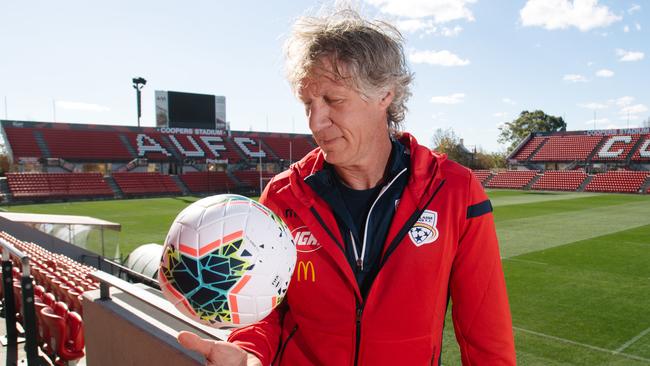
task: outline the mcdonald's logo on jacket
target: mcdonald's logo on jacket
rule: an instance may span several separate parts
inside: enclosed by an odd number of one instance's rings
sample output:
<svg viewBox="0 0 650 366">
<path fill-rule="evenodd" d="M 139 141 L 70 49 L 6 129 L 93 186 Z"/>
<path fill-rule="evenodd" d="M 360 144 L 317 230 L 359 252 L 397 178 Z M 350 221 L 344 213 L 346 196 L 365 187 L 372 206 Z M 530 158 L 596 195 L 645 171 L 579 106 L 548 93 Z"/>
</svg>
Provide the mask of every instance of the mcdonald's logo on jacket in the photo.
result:
<svg viewBox="0 0 650 366">
<path fill-rule="evenodd" d="M 315 282 L 315 271 L 314 266 L 312 261 L 299 261 L 297 268 L 297 279 L 298 281 L 307 280 L 311 277 L 311 282 Z"/>
</svg>

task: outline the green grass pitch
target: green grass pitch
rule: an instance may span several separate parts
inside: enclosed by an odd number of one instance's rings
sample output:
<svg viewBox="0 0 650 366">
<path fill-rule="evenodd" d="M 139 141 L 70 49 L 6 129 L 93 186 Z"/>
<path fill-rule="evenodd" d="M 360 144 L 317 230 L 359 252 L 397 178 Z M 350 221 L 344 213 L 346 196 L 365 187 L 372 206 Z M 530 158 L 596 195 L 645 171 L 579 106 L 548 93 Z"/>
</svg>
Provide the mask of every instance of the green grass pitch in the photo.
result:
<svg viewBox="0 0 650 366">
<path fill-rule="evenodd" d="M 650 365 L 650 196 L 608 194 L 499 191 L 488 192 L 493 204 L 513 319 L 518 361 L 519 365 Z M 141 244 L 152 242 L 162 243 L 171 222 L 178 212 L 196 199 L 190 197 L 164 198 L 32 205 L 7 207 L 8 211 L 86 215 L 121 223 L 120 246 L 124 254 Z M 444 336 L 443 361 L 444 365 L 460 365 L 460 358 L 449 314 Z"/>
</svg>

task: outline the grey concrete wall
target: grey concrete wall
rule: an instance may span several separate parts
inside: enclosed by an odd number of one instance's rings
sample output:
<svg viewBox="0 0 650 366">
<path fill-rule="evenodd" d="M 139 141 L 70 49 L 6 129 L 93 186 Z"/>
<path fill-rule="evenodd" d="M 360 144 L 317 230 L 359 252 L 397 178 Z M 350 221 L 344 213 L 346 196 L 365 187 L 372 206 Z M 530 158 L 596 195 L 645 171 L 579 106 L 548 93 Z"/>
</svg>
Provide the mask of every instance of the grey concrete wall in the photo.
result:
<svg viewBox="0 0 650 366">
<path fill-rule="evenodd" d="M 180 330 L 191 331 L 205 338 L 223 339 L 223 336 L 217 336 L 218 330 L 214 332 L 197 330 L 135 297 L 111 288 L 111 300 L 100 300 L 98 290 L 85 293 L 83 301 L 84 317 L 84 327 L 86 343 L 86 363 L 91 366 L 118 365 L 161 365 L 188 366 L 205 365 L 205 360 L 201 355 L 187 350 L 180 346 L 175 338 Z M 159 291 L 147 288 L 148 292 L 161 296 Z M 173 308 L 172 304 L 168 304 L 169 308 Z"/>
</svg>

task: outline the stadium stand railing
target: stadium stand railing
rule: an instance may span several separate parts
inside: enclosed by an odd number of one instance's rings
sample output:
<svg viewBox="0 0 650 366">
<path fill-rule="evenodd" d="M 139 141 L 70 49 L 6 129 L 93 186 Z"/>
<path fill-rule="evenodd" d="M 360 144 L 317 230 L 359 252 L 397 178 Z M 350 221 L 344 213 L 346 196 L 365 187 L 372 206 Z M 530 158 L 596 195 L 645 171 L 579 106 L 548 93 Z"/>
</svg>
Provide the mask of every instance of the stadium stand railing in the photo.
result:
<svg viewBox="0 0 650 366">
<path fill-rule="evenodd" d="M 571 191 L 576 191 L 578 189 L 588 176 L 583 170 L 546 170 L 543 174 L 532 186 L 531 189 L 536 190 L 548 190 Z"/>
</svg>

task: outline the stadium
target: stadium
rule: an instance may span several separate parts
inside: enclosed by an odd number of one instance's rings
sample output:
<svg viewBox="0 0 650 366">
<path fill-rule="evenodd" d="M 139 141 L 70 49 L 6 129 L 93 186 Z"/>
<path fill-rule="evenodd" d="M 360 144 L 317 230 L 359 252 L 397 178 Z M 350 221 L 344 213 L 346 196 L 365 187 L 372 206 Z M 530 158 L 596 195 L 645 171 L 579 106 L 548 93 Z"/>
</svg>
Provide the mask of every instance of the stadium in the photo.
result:
<svg viewBox="0 0 650 366">
<path fill-rule="evenodd" d="M 205 365 L 205 356 L 179 345 L 178 332 L 187 331 L 212 340 L 226 340 L 236 326 L 265 317 L 284 299 L 299 299 L 311 315 L 339 308 L 319 299 L 323 286 L 303 297 L 286 289 L 307 286 L 327 276 L 313 261 L 294 258 L 321 248 L 316 235 L 283 224 L 309 216 L 284 207 L 274 212 L 256 202 L 270 181 L 316 148 L 308 101 L 281 77 L 282 42 L 298 17 L 329 12 L 327 2 L 172 3 L 160 2 L 73 2 L 7 3 L 0 15 L 0 33 L 5 57 L 0 58 L 0 248 L 3 260 L 0 293 L 0 362 L 9 365 Z M 517 365 L 650 365 L 650 139 L 647 5 L 636 1 L 580 0 L 493 2 L 466 0 L 364 0 L 335 2 L 331 5 L 359 4 L 363 17 L 388 21 L 403 37 L 403 61 L 415 77 L 403 95 L 408 111 L 401 127 L 428 149 L 437 150 L 466 165 L 488 194 L 481 201 L 466 208 L 493 214 L 500 253 L 490 252 L 503 268 L 512 321 Z M 451 285 L 444 281 L 440 293 L 412 294 L 428 306 L 408 308 L 413 299 L 399 297 L 398 307 L 382 298 L 390 316 L 381 326 L 382 353 L 362 345 L 360 333 L 379 322 L 361 322 L 364 301 L 354 304 L 353 365 L 380 355 L 400 356 L 398 338 L 408 347 L 432 343 L 433 355 L 418 349 L 429 365 L 467 365 L 471 346 L 491 339 L 463 340 L 457 313 L 452 317 Z M 297 353 L 309 348 L 333 354 L 340 350 L 299 343 L 307 321 L 282 315 L 280 341 L 272 365 L 286 365 L 285 348 Z M 436 325 L 442 328 L 442 349 L 428 340 L 431 332 L 413 342 L 395 331 L 415 324 L 419 311 L 437 310 Z M 413 214 L 397 234 L 419 233 L 414 246 L 437 240 L 444 217 L 431 210 L 422 222 Z M 330 329 L 346 322 L 314 322 L 313 334 L 343 338 Z M 407 292 L 427 279 L 398 282 L 394 280 L 385 288 Z M 258 264 L 267 241 L 279 248 L 266 266 Z M 273 278 L 251 290 L 253 268 Z M 415 260 L 429 270 L 441 272 L 420 254 Z M 396 273 L 414 278 L 404 260 Z M 442 299 L 440 308 L 428 307 L 429 295 Z M 363 253 L 349 261 L 363 270 Z M 459 256 L 451 256 L 450 270 L 458 269 Z M 179 273 L 186 281 L 182 289 L 174 284 Z M 440 200 L 445 205 L 461 207 L 455 200 Z M 204 215 L 218 218 L 204 225 Z M 462 325 L 476 331 L 476 321 Z M 377 193 L 381 196 L 399 175 Z M 435 137 L 448 139 L 443 147 Z M 443 295 L 448 290 L 446 314 Z M 469 267 L 470 274 L 485 273 Z"/>
<path fill-rule="evenodd" d="M 196 355 L 183 355 L 166 327 L 189 328 L 167 313 L 170 306 L 160 302 L 155 276 L 157 259 L 147 258 L 147 243 L 161 243 L 172 219 L 181 209 L 202 196 L 233 192 L 256 197 L 268 179 L 316 147 L 309 135 L 184 128 L 110 126 L 1 120 L 12 169 L 0 182 L 6 212 L 2 219 L 2 241 L 29 255 L 36 286 L 33 290 L 37 312 L 48 305 L 66 321 L 52 324 L 42 314 L 31 320 L 23 312 L 19 257 L 13 257 L 15 316 L 5 318 L 19 323 L 26 338 L 32 326 L 40 353 L 60 362 L 86 362 L 90 364 L 118 364 L 134 351 L 127 341 L 107 345 L 103 338 L 117 339 L 125 329 L 140 328 L 131 341 L 149 347 L 164 347 L 161 358 L 179 357 L 189 364 L 200 362 Z M 650 363 L 648 325 L 647 242 L 650 232 L 650 129 L 643 129 L 534 133 L 525 138 L 508 157 L 509 170 L 478 170 L 473 172 L 486 188 L 493 203 L 514 321 L 519 363 L 524 364 L 643 364 Z M 66 225 L 35 225 L 35 219 L 11 217 L 14 212 L 94 216 L 100 223 L 80 221 Z M 99 298 L 99 283 L 107 278 L 116 288 L 114 315 L 89 300 Z M 447 364 L 458 364 L 459 356 L 452 329 L 446 328 L 443 358 Z M 60 334 L 58 350 L 49 343 L 47 335 Z M 110 222 L 120 223 L 122 231 L 110 234 Z M 97 230 L 79 230 L 74 227 L 102 227 L 100 244 Z M 224 335 L 203 327 L 200 331 L 219 337 Z M 97 269 L 107 272 L 103 277 L 90 275 Z M 143 315 L 144 309 L 159 315 L 148 317 Z"/>
</svg>

